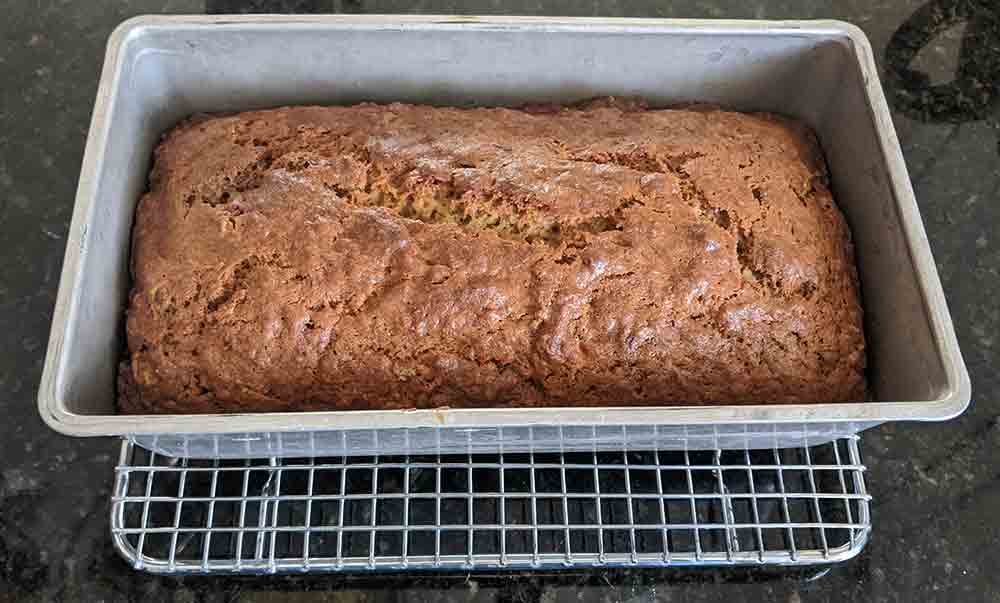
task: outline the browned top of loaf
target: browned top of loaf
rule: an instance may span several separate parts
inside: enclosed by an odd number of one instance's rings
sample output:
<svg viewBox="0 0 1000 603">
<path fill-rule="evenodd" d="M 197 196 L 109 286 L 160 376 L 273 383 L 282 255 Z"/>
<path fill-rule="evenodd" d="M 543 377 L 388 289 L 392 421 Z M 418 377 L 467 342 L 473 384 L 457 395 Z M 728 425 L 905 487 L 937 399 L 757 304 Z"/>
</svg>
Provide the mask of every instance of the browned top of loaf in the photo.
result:
<svg viewBox="0 0 1000 603">
<path fill-rule="evenodd" d="M 823 163 L 812 136 L 796 123 L 772 116 L 709 110 L 646 110 L 638 106 L 605 101 L 581 107 L 527 110 L 437 108 L 408 105 L 288 108 L 192 119 L 172 130 L 157 149 L 150 187 L 136 211 L 132 263 L 135 281 L 128 312 L 129 361 L 121 369 L 121 408 L 127 412 L 206 412 L 509 405 L 517 406 L 732 402 L 846 401 L 863 399 L 865 355 L 858 290 L 849 232 L 826 187 Z"/>
</svg>

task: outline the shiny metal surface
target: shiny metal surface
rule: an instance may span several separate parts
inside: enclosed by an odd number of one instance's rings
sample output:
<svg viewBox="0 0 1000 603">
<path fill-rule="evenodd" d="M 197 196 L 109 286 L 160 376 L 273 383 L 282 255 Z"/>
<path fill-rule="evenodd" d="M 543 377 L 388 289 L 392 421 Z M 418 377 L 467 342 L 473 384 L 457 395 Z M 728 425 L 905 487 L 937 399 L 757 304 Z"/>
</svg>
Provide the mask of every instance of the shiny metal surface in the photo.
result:
<svg viewBox="0 0 1000 603">
<path fill-rule="evenodd" d="M 493 570 L 730 565 L 807 565 L 836 563 L 854 557 L 866 545 L 871 529 L 870 504 L 856 436 L 818 446 L 778 450 L 636 451 L 621 441 L 617 452 L 382 457 L 250 458 L 234 461 L 181 459 L 156 455 L 125 441 L 118 464 L 111 510 L 111 532 L 117 550 L 133 568 L 159 574 L 278 573 L 443 570 Z"/>
<path fill-rule="evenodd" d="M 839 22 L 391 17 L 143 17 L 123 23 L 110 40 L 84 160 L 39 398 L 40 415 L 55 429 L 73 435 L 125 435 L 144 446 L 171 455 L 237 457 L 249 455 L 446 453 L 463 450 L 469 438 L 484 452 L 500 450 L 551 450 L 614 446 L 601 435 L 623 429 L 644 434 L 648 445 L 669 449 L 793 446 L 841 437 L 889 420 L 942 420 L 959 414 L 969 403 L 970 385 L 866 40 L 858 28 Z M 121 313 L 128 285 L 127 256 L 131 221 L 136 199 L 144 188 L 150 152 L 160 133 L 186 114 L 290 104 L 396 100 L 456 104 L 516 104 L 531 100 L 569 102 L 601 94 L 642 95 L 658 106 L 700 100 L 739 109 L 776 111 L 803 119 L 817 131 L 830 167 L 834 193 L 854 232 L 863 291 L 874 401 L 834 404 L 630 408 L 464 409 L 143 417 L 114 415 L 114 375 L 120 351 Z M 524 440 L 525 429 L 568 425 L 579 437 Z"/>
</svg>

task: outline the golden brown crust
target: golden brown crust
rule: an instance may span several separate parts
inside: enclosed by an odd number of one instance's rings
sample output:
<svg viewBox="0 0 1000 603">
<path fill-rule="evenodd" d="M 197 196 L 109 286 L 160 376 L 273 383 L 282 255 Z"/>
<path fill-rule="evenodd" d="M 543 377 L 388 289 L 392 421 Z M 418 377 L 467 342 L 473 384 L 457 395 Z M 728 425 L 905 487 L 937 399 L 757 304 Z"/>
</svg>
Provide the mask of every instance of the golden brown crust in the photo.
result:
<svg viewBox="0 0 1000 603">
<path fill-rule="evenodd" d="M 865 357 L 858 289 L 849 232 L 826 187 L 821 157 L 810 134 L 796 123 L 770 116 L 703 110 L 646 110 L 636 103 L 595 102 L 579 108 L 462 109 L 415 106 L 295 107 L 192 120 L 173 129 L 157 149 L 150 190 L 137 207 L 132 262 L 134 281 L 127 318 L 129 355 L 120 384 L 120 407 L 123 412 L 235 412 L 375 408 L 847 401 L 863 400 Z"/>
</svg>

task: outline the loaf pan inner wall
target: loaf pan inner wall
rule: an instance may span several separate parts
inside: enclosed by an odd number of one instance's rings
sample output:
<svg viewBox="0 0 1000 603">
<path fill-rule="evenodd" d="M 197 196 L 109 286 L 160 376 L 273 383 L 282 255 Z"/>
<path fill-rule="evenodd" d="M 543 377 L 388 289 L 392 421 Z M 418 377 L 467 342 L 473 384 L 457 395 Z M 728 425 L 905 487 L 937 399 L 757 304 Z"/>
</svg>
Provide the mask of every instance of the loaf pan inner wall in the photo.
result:
<svg viewBox="0 0 1000 603">
<path fill-rule="evenodd" d="M 863 289 L 872 394 L 875 401 L 928 401 L 938 399 L 949 387 L 903 232 L 854 51 L 848 38 L 783 31 L 776 35 L 735 33 L 683 34 L 601 31 L 442 28 L 431 32 L 415 28 L 300 29 L 295 32 L 247 24 L 215 26 L 209 34 L 201 27 L 135 28 L 123 42 L 118 82 L 107 105 L 109 142 L 96 175 L 96 195 L 82 244 L 75 319 L 67 326 L 65 358 L 56 389 L 68 412 L 83 415 L 114 415 L 116 365 L 122 353 L 123 315 L 129 284 L 128 255 L 135 204 L 146 187 L 152 149 L 163 132 L 191 113 L 245 110 L 295 104 L 350 104 L 363 101 L 427 103 L 441 105 L 518 105 L 527 102 L 571 102 L 602 95 L 641 96 L 660 107 L 701 101 L 747 111 L 772 111 L 803 119 L 817 131 L 831 170 L 833 191 L 854 233 Z"/>
</svg>

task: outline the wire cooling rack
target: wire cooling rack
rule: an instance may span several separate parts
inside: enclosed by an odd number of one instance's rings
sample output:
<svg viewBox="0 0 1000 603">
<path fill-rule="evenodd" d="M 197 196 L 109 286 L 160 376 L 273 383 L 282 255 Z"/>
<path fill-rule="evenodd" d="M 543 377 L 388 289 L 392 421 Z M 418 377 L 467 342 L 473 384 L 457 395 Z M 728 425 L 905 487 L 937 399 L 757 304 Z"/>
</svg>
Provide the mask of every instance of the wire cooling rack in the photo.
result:
<svg viewBox="0 0 1000 603">
<path fill-rule="evenodd" d="M 202 460 L 163 457 L 125 441 L 121 450 L 111 511 L 111 529 L 116 548 L 134 568 L 156 573 L 265 573 L 331 571 L 448 570 L 697 565 L 804 565 L 844 561 L 860 552 L 870 533 L 870 505 L 856 436 L 809 448 L 757 450 L 587 452 L 391 457 L 273 458 Z"/>
</svg>

